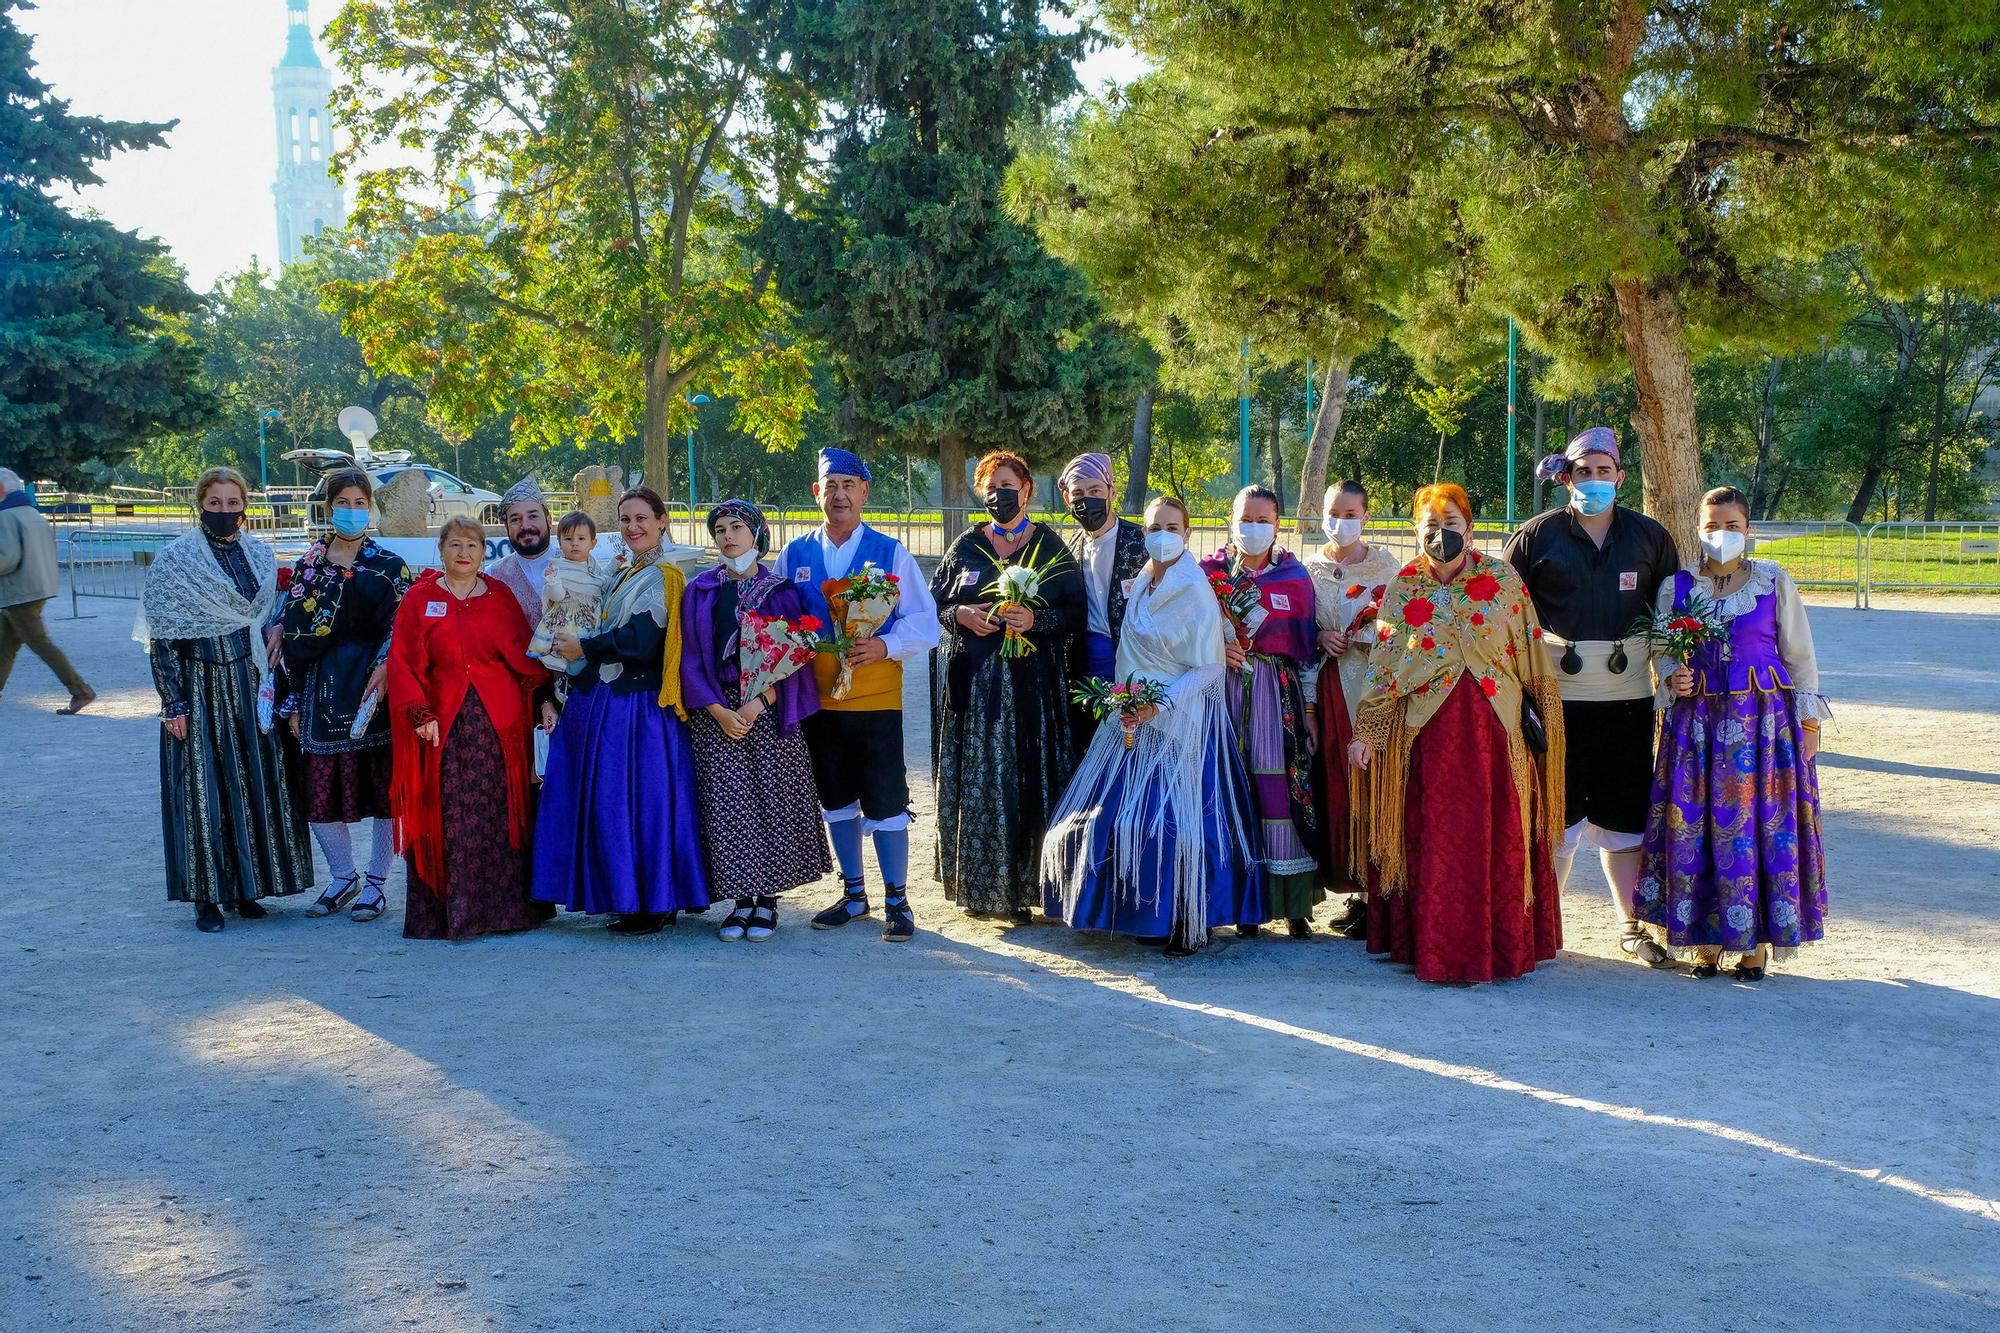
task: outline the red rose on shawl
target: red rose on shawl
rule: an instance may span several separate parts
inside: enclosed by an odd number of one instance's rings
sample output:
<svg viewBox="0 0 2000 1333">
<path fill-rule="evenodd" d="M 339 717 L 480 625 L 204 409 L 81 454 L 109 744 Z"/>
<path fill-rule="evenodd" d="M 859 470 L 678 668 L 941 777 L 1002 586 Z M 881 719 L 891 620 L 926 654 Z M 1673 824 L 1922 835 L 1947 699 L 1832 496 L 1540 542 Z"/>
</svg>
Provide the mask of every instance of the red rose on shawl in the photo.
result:
<svg viewBox="0 0 2000 1333">
<path fill-rule="evenodd" d="M 1435 605 L 1427 598 L 1420 596 L 1409 601 L 1404 608 L 1403 618 L 1406 624 L 1413 628 L 1419 628 L 1431 621 L 1435 613 Z"/>
<path fill-rule="evenodd" d="M 1475 612 L 1470 616 L 1470 622 L 1475 626 L 1482 626 L 1486 623 L 1483 613 Z"/>
<path fill-rule="evenodd" d="M 1494 698 L 1498 692 L 1498 681 L 1491 676 L 1482 676 L 1479 680 L 1480 688 L 1487 698 Z"/>
<path fill-rule="evenodd" d="M 1399 572 L 1399 577 L 1415 577 L 1419 571 L 1417 563 L 1413 561 L 1402 568 Z"/>
<path fill-rule="evenodd" d="M 1421 641 L 1421 647 L 1426 651 L 1434 651 L 1436 647 L 1436 641 L 1431 635 L 1425 635 Z"/>
<path fill-rule="evenodd" d="M 1493 600 L 1501 589 L 1498 579 L 1490 573 L 1483 572 L 1476 575 L 1466 583 L 1465 590 L 1468 597 L 1475 601 L 1486 602 Z"/>
<path fill-rule="evenodd" d="M 1532 638 L 1536 641 L 1541 641 L 1544 636 L 1543 630 L 1538 626 L 1532 630 Z"/>
</svg>

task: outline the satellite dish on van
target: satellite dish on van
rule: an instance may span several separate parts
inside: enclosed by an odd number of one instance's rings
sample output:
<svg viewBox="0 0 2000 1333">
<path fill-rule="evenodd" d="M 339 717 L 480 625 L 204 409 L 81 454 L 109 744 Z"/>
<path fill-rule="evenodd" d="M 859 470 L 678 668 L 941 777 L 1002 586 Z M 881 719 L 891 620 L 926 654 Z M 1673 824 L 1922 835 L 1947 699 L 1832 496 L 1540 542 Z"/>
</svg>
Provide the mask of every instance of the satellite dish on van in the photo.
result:
<svg viewBox="0 0 2000 1333">
<path fill-rule="evenodd" d="M 352 444 L 355 460 L 360 461 L 369 456 L 369 443 L 379 430 L 378 424 L 372 413 L 360 406 L 350 406 L 341 410 L 337 417 L 337 429 Z"/>
</svg>

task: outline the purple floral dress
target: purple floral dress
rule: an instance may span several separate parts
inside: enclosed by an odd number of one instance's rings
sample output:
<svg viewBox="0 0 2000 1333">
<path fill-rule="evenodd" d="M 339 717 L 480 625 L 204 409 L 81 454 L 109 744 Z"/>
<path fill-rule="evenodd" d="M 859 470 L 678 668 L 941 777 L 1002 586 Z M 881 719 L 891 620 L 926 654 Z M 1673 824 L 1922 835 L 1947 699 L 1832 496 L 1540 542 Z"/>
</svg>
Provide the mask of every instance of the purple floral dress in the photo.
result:
<svg viewBox="0 0 2000 1333">
<path fill-rule="evenodd" d="M 1815 763 L 1803 757 L 1800 719 L 1824 714 L 1810 638 L 1795 590 L 1777 566 L 1755 561 L 1749 584 L 1719 605 L 1731 628 L 1727 640 L 1702 646 L 1689 664 L 1697 681 L 1694 695 L 1671 700 L 1663 715 L 1637 901 L 1639 919 L 1664 929 L 1670 946 L 1748 952 L 1768 943 L 1783 957 L 1802 943 L 1821 939 L 1828 904 Z M 1682 571 L 1671 579 L 1661 605 L 1681 610 L 1697 587 L 1695 575 Z"/>
</svg>

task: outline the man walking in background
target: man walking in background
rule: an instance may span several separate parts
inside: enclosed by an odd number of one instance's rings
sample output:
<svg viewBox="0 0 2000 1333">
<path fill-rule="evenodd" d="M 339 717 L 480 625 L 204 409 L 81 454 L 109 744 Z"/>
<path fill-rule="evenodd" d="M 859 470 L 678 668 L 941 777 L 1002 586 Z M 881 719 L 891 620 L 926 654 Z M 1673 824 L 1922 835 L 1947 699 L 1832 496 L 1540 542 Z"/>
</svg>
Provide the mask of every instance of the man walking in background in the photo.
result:
<svg viewBox="0 0 2000 1333">
<path fill-rule="evenodd" d="M 68 705 L 55 711 L 63 715 L 76 715 L 97 698 L 95 692 L 49 637 L 43 621 L 43 607 L 58 591 L 57 559 L 53 534 L 47 519 L 37 510 L 19 475 L 0 467 L 0 691 L 4 691 L 20 647 L 24 644 L 47 664 L 71 695 Z"/>
</svg>

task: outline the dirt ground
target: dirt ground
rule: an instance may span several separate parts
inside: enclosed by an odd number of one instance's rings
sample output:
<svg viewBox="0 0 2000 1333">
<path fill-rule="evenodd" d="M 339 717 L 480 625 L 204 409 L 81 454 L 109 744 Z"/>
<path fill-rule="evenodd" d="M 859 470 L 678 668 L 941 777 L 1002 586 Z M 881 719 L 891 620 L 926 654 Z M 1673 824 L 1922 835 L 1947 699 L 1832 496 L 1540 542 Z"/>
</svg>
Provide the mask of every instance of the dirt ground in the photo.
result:
<svg viewBox="0 0 2000 1333">
<path fill-rule="evenodd" d="M 1189 961 L 1063 931 L 968 921 L 920 885 L 918 942 L 889 947 L 867 926 L 814 934 L 803 920 L 831 891 L 809 890 L 768 945 L 722 945 L 700 918 L 652 939 L 620 940 L 579 916 L 526 936 L 449 945 L 402 940 L 400 871 L 381 922 L 307 921 L 302 897 L 211 938 L 164 897 L 159 856 L 155 704 L 124 602 L 101 600 L 52 628 L 105 696 L 84 718 L 55 718 L 56 682 L 25 654 L 0 705 L 0 1070 L 0 1329 L 15 1330 L 1095 1329 L 1993 1329 L 2000 1326 L 2000 1022 L 2000 601 L 1900 601 L 1866 613 L 1827 604 L 1811 613 L 1838 719 L 1822 758 L 1834 916 L 1828 938 L 1760 987 L 1652 973 L 1619 960 L 1605 888 L 1593 868 L 1564 900 L 1568 950 L 1527 980 L 1472 989 L 1428 987 L 1340 939 L 1225 941 Z M 911 692 L 912 770 L 926 771 L 923 694 Z"/>
</svg>

